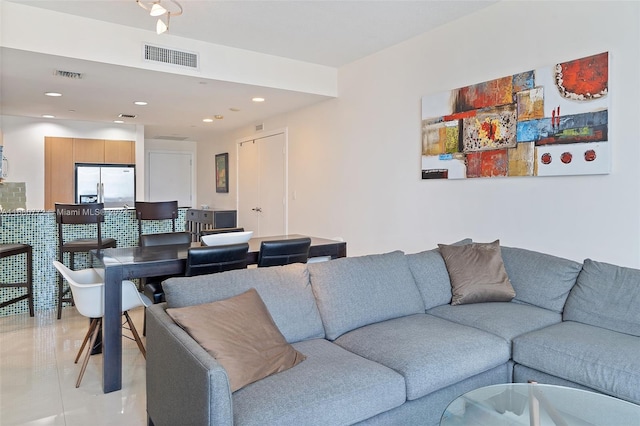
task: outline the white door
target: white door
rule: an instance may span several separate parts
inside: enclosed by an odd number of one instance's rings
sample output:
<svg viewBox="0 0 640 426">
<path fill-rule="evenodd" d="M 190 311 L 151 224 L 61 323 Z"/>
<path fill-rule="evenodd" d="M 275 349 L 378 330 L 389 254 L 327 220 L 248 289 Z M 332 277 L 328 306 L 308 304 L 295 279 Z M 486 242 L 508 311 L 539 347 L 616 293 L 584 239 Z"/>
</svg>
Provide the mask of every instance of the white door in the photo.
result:
<svg viewBox="0 0 640 426">
<path fill-rule="evenodd" d="M 238 146 L 238 226 L 254 232 L 254 236 L 286 235 L 286 137 L 284 133 L 279 133 L 261 138 L 241 142 Z"/>
<path fill-rule="evenodd" d="M 175 152 L 149 151 L 147 168 L 148 174 L 147 182 L 148 190 L 148 194 L 147 201 L 168 201 L 177 200 L 180 207 L 192 207 L 192 199 L 193 165 L 192 153 L 186 152 Z"/>
</svg>

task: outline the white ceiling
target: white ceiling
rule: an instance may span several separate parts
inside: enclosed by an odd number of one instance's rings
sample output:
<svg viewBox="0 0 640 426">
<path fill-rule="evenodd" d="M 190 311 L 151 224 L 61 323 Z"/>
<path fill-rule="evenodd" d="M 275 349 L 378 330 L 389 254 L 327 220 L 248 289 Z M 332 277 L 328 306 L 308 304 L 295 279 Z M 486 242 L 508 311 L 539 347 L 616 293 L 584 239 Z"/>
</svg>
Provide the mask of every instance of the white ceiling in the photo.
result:
<svg viewBox="0 0 640 426">
<path fill-rule="evenodd" d="M 61 119 L 111 122 L 118 113 L 135 114 L 139 116 L 132 123 L 145 124 L 145 137 L 167 136 L 201 140 L 212 134 L 260 122 L 269 117 L 326 99 L 321 96 L 259 87 L 259 95 L 268 99 L 264 104 L 254 104 L 249 99 L 257 94 L 258 87 L 92 62 L 3 48 L 1 66 L 2 114 L 37 117 L 48 112 Z M 169 31 L 173 35 L 337 68 L 488 6 L 496 1 L 375 0 L 329 1 L 325 0 L 263 1 L 204 1 L 182 0 L 183 15 L 172 18 Z M 132 0 L 38 0 L 5 0 L 17 3 L 148 30 L 155 29 L 155 20 Z M 52 69 L 80 71 L 93 77 L 71 82 L 61 82 L 59 77 L 53 77 Z M 52 81 L 64 92 L 63 98 L 46 98 L 41 94 L 52 89 Z M 224 115 L 224 119 L 208 125 L 200 120 L 215 114 Z M 133 100 L 145 100 L 150 104 L 143 107 L 133 106 Z M 240 112 L 232 112 L 228 108 L 239 108 Z"/>
</svg>

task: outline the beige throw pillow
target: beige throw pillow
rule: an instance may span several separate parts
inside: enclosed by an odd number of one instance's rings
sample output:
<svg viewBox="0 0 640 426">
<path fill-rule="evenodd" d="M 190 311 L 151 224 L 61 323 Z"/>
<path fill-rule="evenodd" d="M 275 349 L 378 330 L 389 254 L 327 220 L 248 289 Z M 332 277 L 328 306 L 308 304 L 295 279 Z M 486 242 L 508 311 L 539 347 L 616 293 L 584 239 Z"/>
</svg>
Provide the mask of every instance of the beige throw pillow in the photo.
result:
<svg viewBox="0 0 640 426">
<path fill-rule="evenodd" d="M 504 302 L 512 300 L 515 296 L 515 292 L 506 273 L 501 254 L 499 240 L 489 243 L 473 243 L 465 245 L 438 245 L 448 271 L 452 288 L 452 298 L 451 305 L 455 305 L 486 302 Z"/>
<path fill-rule="evenodd" d="M 258 293 L 254 288 L 243 293 L 225 300 L 180 308 L 168 308 L 167 312 L 177 324 L 181 327 L 224 367 L 229 378 L 231 391 L 234 392 L 251 383 L 276 373 L 284 371 L 303 361 L 306 357 L 288 344 L 276 325 Z"/>
</svg>

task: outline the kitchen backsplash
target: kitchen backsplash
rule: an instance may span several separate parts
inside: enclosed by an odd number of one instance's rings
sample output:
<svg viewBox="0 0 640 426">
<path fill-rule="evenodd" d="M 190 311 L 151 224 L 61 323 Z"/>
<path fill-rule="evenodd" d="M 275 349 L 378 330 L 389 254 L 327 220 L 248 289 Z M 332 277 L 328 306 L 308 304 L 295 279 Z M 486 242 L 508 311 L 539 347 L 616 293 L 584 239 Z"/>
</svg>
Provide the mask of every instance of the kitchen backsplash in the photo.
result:
<svg viewBox="0 0 640 426">
<path fill-rule="evenodd" d="M 3 210 L 14 210 L 19 208 L 26 209 L 26 182 L 4 182 L 0 184 L 0 205 Z"/>
</svg>

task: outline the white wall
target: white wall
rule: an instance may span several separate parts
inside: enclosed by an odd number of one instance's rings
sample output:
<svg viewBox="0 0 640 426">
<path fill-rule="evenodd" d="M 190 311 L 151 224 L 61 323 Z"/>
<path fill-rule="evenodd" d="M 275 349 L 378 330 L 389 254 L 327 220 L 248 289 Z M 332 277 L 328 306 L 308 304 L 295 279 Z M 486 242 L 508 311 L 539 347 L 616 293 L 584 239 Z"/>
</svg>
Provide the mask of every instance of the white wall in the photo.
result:
<svg viewBox="0 0 640 426">
<path fill-rule="evenodd" d="M 640 2 L 547 2 L 503 1 L 475 14 L 339 69 L 339 97 L 285 116 L 265 120 L 265 129 L 288 127 L 289 133 L 290 232 L 330 237 L 341 236 L 347 241 L 349 256 L 400 249 L 411 253 L 470 236 L 479 242 L 500 239 L 503 244 L 534 249 L 580 261 L 586 258 L 640 267 L 640 155 L 638 138 L 640 54 Z M 612 174 L 600 176 L 488 179 L 460 181 L 421 181 L 420 176 L 420 103 L 422 96 L 605 51 L 610 51 L 610 140 L 613 145 Z M 250 128 L 226 136 L 215 143 L 198 144 L 199 170 L 212 169 L 214 152 L 230 152 L 231 167 L 235 167 L 235 140 L 252 134 Z M 214 205 L 235 205 L 235 182 L 232 178 L 230 195 L 219 195 L 199 186 L 200 199 Z"/>
<path fill-rule="evenodd" d="M 87 122 L 81 121 L 36 119 L 27 117 L 0 116 L 0 127 L 4 136 L 4 155 L 9 159 L 9 174 L 6 181 L 11 182 L 25 182 L 27 194 L 27 209 L 43 209 L 44 205 L 44 140 L 45 136 L 60 137 L 117 140 L 132 140 L 136 142 L 136 146 L 144 146 L 144 140 L 139 140 L 139 136 L 144 133 L 132 125 Z M 138 152 L 136 156 L 139 164 Z M 136 186 L 142 188 L 145 186 Z"/>
</svg>

